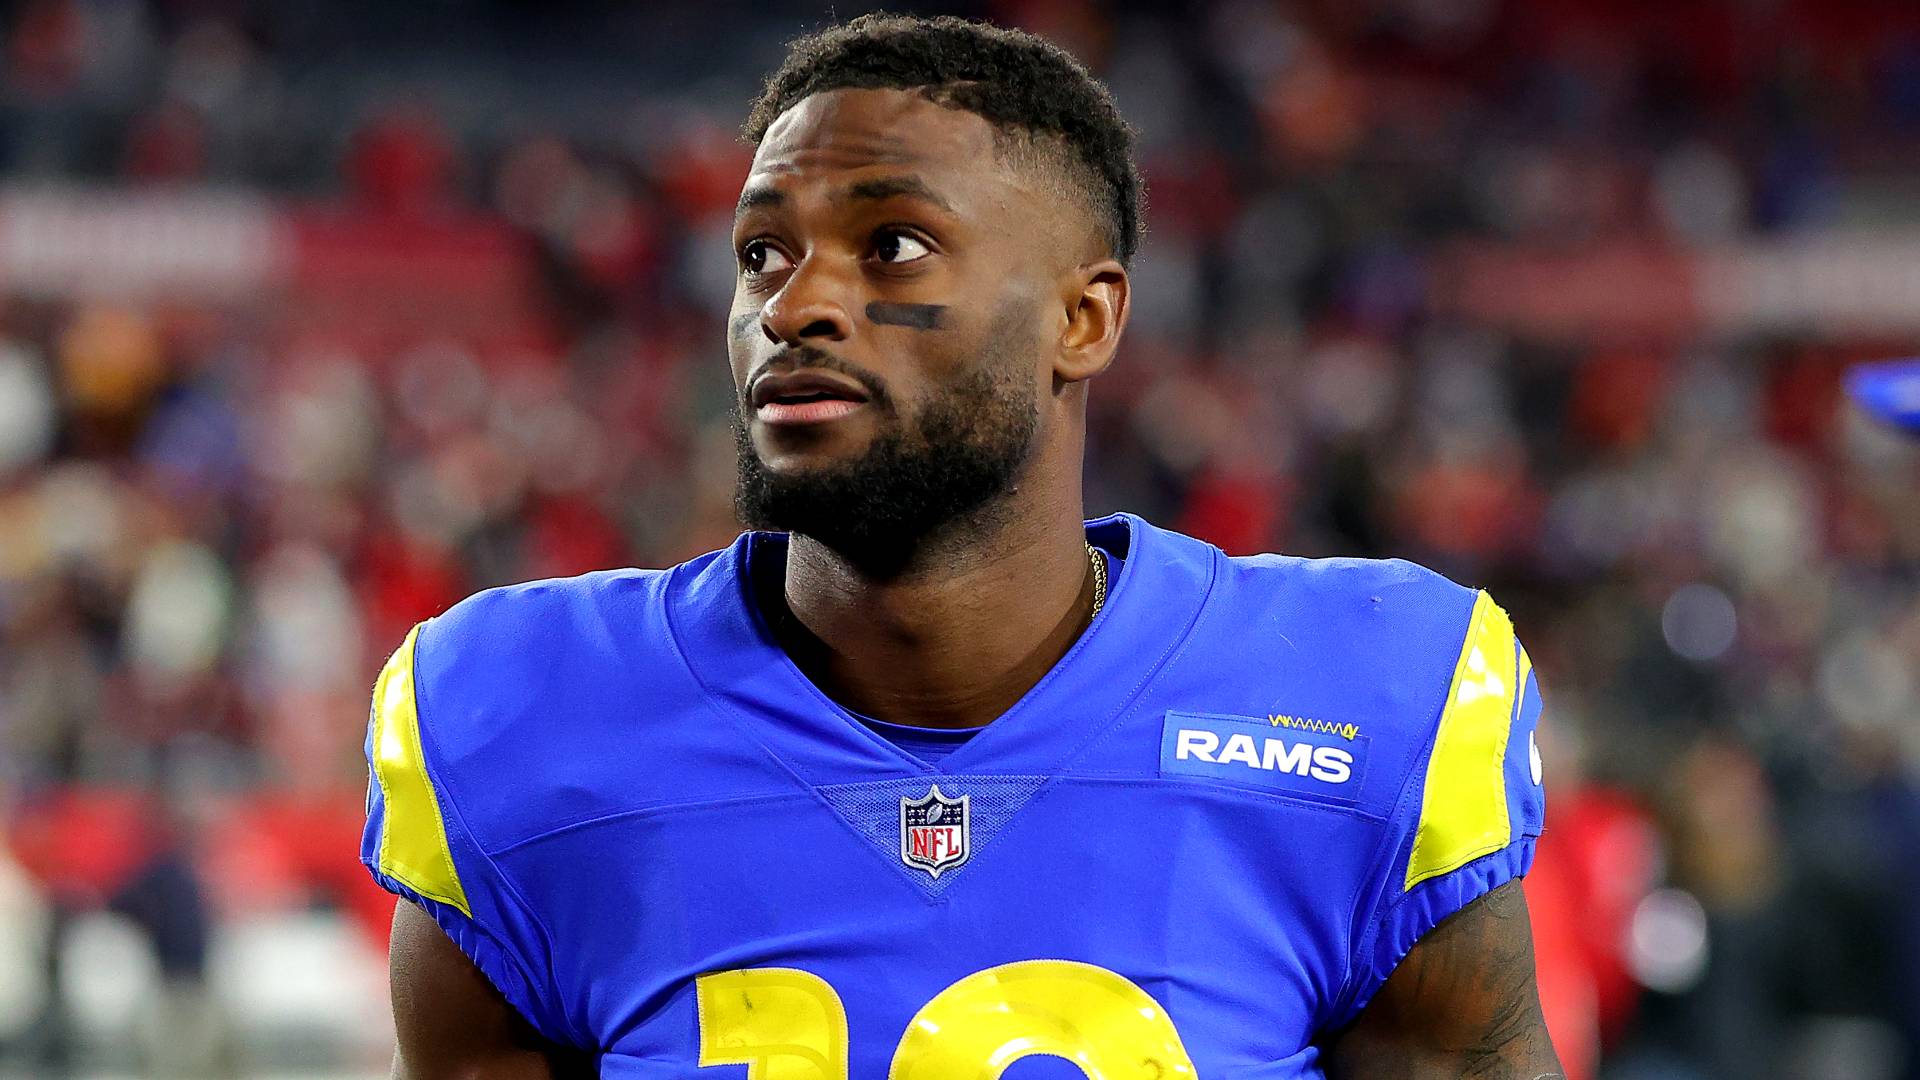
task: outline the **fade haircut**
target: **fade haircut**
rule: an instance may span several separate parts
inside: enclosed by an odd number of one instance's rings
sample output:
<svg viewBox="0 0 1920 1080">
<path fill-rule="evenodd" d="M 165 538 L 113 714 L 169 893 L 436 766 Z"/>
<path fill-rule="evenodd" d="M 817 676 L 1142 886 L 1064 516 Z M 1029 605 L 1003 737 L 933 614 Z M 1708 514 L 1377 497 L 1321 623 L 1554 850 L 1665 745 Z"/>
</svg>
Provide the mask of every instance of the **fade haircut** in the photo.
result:
<svg viewBox="0 0 1920 1080">
<path fill-rule="evenodd" d="M 1106 88 L 1066 51 L 1030 33 L 950 16 L 924 17 L 875 13 L 795 39 L 782 65 L 769 76 L 744 125 L 744 137 L 757 148 L 778 116 L 808 96 L 838 89 L 920 90 L 932 102 L 978 114 L 993 126 L 1001 150 L 1035 151 L 1085 204 L 1110 254 L 1125 266 L 1132 258 L 1141 235 L 1142 184 L 1132 159 L 1132 134 Z"/>
</svg>

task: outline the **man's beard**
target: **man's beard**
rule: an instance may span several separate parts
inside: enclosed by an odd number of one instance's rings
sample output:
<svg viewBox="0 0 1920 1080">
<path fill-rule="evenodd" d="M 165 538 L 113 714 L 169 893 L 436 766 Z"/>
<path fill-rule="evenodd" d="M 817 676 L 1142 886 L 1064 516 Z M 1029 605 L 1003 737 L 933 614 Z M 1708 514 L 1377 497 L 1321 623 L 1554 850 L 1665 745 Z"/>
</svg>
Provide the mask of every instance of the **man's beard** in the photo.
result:
<svg viewBox="0 0 1920 1080">
<path fill-rule="evenodd" d="M 1031 389 L 1013 372 L 985 365 L 951 383 L 912 418 L 901 420 L 888 395 L 868 378 L 869 404 L 893 421 L 858 458 L 788 474 L 775 474 L 758 458 L 742 411 L 734 411 L 738 459 L 737 512 L 747 527 L 797 533 L 817 541 L 871 577 L 892 577 L 902 571 L 928 537 L 962 521 L 978 527 L 990 526 L 997 498 L 1012 487 L 1029 458 L 1039 421 Z M 819 365 L 845 371 L 844 366 L 828 361 Z"/>
</svg>

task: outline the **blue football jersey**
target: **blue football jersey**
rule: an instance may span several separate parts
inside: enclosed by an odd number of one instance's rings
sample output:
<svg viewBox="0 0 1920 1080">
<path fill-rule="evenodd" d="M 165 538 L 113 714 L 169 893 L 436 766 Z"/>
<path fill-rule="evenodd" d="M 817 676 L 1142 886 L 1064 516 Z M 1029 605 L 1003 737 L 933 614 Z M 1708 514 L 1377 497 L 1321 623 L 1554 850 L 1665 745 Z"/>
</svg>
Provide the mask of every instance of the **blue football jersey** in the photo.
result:
<svg viewBox="0 0 1920 1080">
<path fill-rule="evenodd" d="M 1123 514 L 1088 524 L 1089 539 L 1121 560 L 1108 602 L 1067 655 L 1005 715 L 933 763 L 911 754 L 813 687 L 776 644 L 751 599 L 749 564 L 783 557 L 784 535 L 760 533 L 668 571 L 613 571 L 482 592 L 413 631 L 379 678 L 368 745 L 373 778 L 362 858 L 382 885 L 422 906 L 540 1033 L 597 1054 L 603 1078 L 788 1080 L 1133 1077 L 1269 1080 L 1323 1076 L 1321 1039 L 1353 1020 L 1420 936 L 1466 903 L 1528 870 L 1544 810 L 1534 730 L 1541 706 L 1528 661 L 1503 611 L 1487 597 L 1407 562 L 1227 556 L 1214 547 Z"/>
</svg>

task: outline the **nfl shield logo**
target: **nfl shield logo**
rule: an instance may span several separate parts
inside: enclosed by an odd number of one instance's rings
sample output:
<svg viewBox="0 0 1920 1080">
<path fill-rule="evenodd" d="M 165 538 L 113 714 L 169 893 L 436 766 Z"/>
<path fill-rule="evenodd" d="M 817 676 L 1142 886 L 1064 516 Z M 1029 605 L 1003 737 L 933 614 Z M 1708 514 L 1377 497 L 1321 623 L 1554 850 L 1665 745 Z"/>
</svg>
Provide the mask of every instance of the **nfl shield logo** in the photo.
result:
<svg viewBox="0 0 1920 1080">
<path fill-rule="evenodd" d="M 935 784 L 924 797 L 914 799 L 903 796 L 901 800 L 901 859 L 906 865 L 924 870 L 937 880 L 942 873 L 966 863 L 970 855 L 969 795 L 949 799 Z"/>
</svg>

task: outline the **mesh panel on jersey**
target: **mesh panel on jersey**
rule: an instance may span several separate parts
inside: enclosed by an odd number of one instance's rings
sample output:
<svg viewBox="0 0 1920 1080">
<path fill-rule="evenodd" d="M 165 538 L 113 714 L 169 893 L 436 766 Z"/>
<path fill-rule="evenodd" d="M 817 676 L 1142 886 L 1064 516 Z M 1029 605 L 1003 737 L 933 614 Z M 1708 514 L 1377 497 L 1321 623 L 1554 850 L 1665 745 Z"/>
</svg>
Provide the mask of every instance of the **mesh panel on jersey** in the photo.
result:
<svg viewBox="0 0 1920 1080">
<path fill-rule="evenodd" d="M 930 895 L 938 896 L 978 858 L 997 833 L 1024 807 L 1049 778 L 1042 776 L 950 776 L 944 775 L 818 787 L 818 792 L 861 835 L 881 848 L 890 860 Z M 962 864 L 946 869 L 936 878 L 923 869 L 901 861 L 902 800 L 920 800 L 937 784 L 943 796 L 952 799 L 968 796 L 968 859 Z"/>
</svg>

